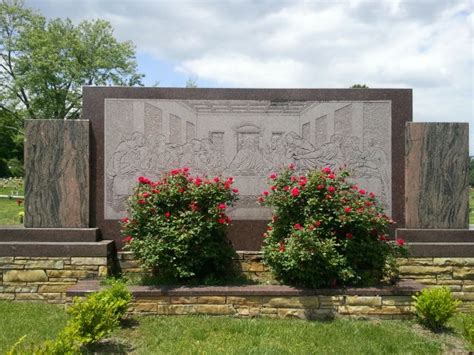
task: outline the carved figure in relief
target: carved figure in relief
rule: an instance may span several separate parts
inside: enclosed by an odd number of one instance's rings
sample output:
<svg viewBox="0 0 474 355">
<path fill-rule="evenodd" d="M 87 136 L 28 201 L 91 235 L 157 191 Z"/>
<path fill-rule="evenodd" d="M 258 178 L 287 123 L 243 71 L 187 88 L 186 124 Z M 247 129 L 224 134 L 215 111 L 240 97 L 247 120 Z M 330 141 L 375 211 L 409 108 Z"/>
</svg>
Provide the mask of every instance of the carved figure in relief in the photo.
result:
<svg viewBox="0 0 474 355">
<path fill-rule="evenodd" d="M 130 193 L 130 182 L 137 178 L 144 165 L 144 145 L 145 141 L 143 136 L 140 132 L 135 132 L 128 138 L 124 138 L 120 144 L 119 144 L 110 160 L 106 170 L 107 178 L 109 179 L 112 192 L 112 207 L 117 211 L 121 211 L 123 208 L 123 202 L 126 200 Z"/>
<path fill-rule="evenodd" d="M 377 144 L 377 140 L 375 138 L 371 138 L 368 142 L 367 146 L 360 156 L 360 164 L 358 169 L 358 173 L 361 178 L 370 179 L 374 192 L 378 193 L 386 203 L 388 194 L 390 175 L 387 169 L 388 163 L 387 157 L 383 149 Z"/>
<path fill-rule="evenodd" d="M 300 169 L 308 169 L 314 166 L 313 162 L 307 158 L 311 154 L 315 152 L 315 149 L 313 145 L 298 135 L 294 132 L 289 132 L 285 134 L 286 148 L 286 156 L 288 164 L 294 164 Z"/>
<path fill-rule="evenodd" d="M 258 146 L 258 143 L 253 135 L 247 135 L 242 137 L 241 143 L 241 147 L 230 164 L 229 171 L 233 172 L 236 175 L 262 175 L 261 171 L 266 171 L 267 166 L 263 157 L 263 155 Z"/>
<path fill-rule="evenodd" d="M 285 142 L 283 142 L 282 134 L 273 134 L 271 138 L 270 144 L 265 144 L 264 156 L 268 166 L 272 170 L 277 170 L 287 165 L 286 149 Z"/>
</svg>

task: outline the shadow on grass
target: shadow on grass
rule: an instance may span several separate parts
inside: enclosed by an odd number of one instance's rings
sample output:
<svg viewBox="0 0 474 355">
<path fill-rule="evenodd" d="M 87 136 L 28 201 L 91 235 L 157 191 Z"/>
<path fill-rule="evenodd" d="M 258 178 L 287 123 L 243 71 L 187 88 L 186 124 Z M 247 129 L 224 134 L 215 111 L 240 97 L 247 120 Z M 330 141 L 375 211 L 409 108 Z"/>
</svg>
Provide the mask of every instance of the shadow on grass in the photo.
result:
<svg viewBox="0 0 474 355">
<path fill-rule="evenodd" d="M 135 349 L 129 344 L 121 340 L 113 338 L 109 338 L 101 341 L 95 344 L 92 344 L 82 351 L 82 354 L 128 354 Z"/>
</svg>

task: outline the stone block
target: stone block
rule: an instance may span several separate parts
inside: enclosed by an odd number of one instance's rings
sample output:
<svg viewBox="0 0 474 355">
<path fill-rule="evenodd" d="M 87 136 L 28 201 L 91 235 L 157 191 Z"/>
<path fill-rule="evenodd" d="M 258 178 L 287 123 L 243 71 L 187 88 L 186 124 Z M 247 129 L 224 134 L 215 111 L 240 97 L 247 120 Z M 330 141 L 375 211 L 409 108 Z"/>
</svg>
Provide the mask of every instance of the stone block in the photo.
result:
<svg viewBox="0 0 474 355">
<path fill-rule="evenodd" d="M 454 292 L 452 293 L 454 297 L 462 301 L 474 302 L 474 293 L 468 292 Z"/>
<path fill-rule="evenodd" d="M 88 266 L 96 266 L 94 265 L 100 266 L 107 265 L 107 257 L 71 257 L 71 265 Z"/>
<path fill-rule="evenodd" d="M 397 260 L 398 265 L 400 266 L 404 265 L 404 266 L 408 265 L 409 266 L 428 266 L 433 265 L 433 258 L 401 258 Z"/>
<path fill-rule="evenodd" d="M 320 308 L 333 308 L 338 306 L 342 304 L 344 300 L 344 297 L 342 296 L 319 296 Z"/>
<path fill-rule="evenodd" d="M 228 315 L 235 314 L 236 310 L 231 306 L 233 305 L 225 304 L 214 305 L 206 304 L 199 304 L 194 306 L 195 313 L 199 314 L 220 315 Z"/>
<path fill-rule="evenodd" d="M 347 296 L 346 299 L 346 304 L 350 306 L 363 306 L 378 307 L 382 306 L 382 298 L 379 296 Z"/>
<path fill-rule="evenodd" d="M 55 283 L 49 282 L 49 283 L 42 285 L 39 286 L 38 291 L 40 293 L 57 293 L 66 292 L 66 290 L 74 283 Z"/>
<path fill-rule="evenodd" d="M 242 271 L 245 272 L 262 272 L 266 271 L 266 269 L 264 265 L 262 263 L 254 261 L 244 261 L 240 263 Z"/>
<path fill-rule="evenodd" d="M 191 314 L 195 313 L 194 305 L 157 305 L 156 312 L 157 314 L 166 315 L 180 315 Z"/>
<path fill-rule="evenodd" d="M 157 303 L 153 303 L 135 302 L 137 303 L 132 303 L 129 308 L 129 311 L 133 313 L 139 313 L 143 312 L 148 313 L 156 313 L 157 311 Z"/>
<path fill-rule="evenodd" d="M 261 306 L 262 304 L 262 297 L 260 296 L 247 296 L 243 297 L 235 296 L 227 296 L 226 302 L 229 304 L 237 305 L 254 306 Z"/>
<path fill-rule="evenodd" d="M 174 297 L 170 297 L 170 303 L 173 304 L 197 304 L 198 302 L 198 297 L 196 296 L 181 296 L 183 297 L 177 296 L 172 296 Z"/>
<path fill-rule="evenodd" d="M 15 298 L 15 294 L 13 293 L 0 293 L 0 300 L 13 300 Z"/>
<path fill-rule="evenodd" d="M 109 273 L 108 271 L 108 267 L 106 266 L 101 265 L 100 267 L 99 265 L 98 272 L 98 276 L 101 277 L 107 277 Z"/>
<path fill-rule="evenodd" d="M 25 121 L 25 226 L 42 228 L 49 227 L 57 228 L 66 227 L 89 227 L 89 120 L 42 120 L 37 119 Z"/>
<path fill-rule="evenodd" d="M 14 257 L 0 257 L 0 264 L 13 264 L 14 262 Z"/>
<path fill-rule="evenodd" d="M 239 307 L 234 307 L 237 316 L 248 317 L 256 317 L 260 315 L 260 308 L 256 307 L 242 306 L 237 306 Z"/>
<path fill-rule="evenodd" d="M 474 266 L 474 258 L 434 258 L 433 261 L 433 265 L 448 266 L 448 265 L 455 266 Z"/>
<path fill-rule="evenodd" d="M 197 303 L 200 304 L 225 304 L 226 302 L 226 297 L 224 296 L 201 296 L 197 298 Z"/>
<path fill-rule="evenodd" d="M 47 281 L 48 278 L 44 270 L 11 270 L 5 272 L 3 278 L 4 282 L 38 282 Z"/>
<path fill-rule="evenodd" d="M 85 278 L 90 277 L 95 275 L 95 273 L 92 273 L 85 270 L 46 270 L 48 277 L 53 278 Z"/>
<path fill-rule="evenodd" d="M 278 308 L 277 314 L 279 319 L 280 318 L 289 318 L 306 319 L 310 319 L 310 312 L 304 309 L 286 308 Z"/>
<path fill-rule="evenodd" d="M 32 260 L 25 264 L 25 269 L 63 269 L 65 263 L 61 260 Z"/>
<path fill-rule="evenodd" d="M 474 267 L 461 267 L 457 268 L 454 268 L 453 274 L 453 278 L 456 279 L 469 279 L 474 280 Z"/>
<path fill-rule="evenodd" d="M 445 273 L 452 273 L 453 269 L 453 267 L 449 266 L 400 266 L 399 269 L 400 274 L 405 275 L 437 275 Z"/>
<path fill-rule="evenodd" d="M 264 307 L 287 308 L 319 308 L 319 301 L 318 296 L 305 296 L 301 297 L 263 297 L 262 303 Z"/>
<path fill-rule="evenodd" d="M 424 228 L 431 229 L 468 228 L 469 201 L 468 166 L 469 162 L 468 141 L 468 123 L 413 123 L 406 124 L 405 163 L 405 228 Z"/>
<path fill-rule="evenodd" d="M 474 292 L 474 285 L 473 285 L 466 284 L 462 285 L 462 291 L 465 292 Z"/>
</svg>

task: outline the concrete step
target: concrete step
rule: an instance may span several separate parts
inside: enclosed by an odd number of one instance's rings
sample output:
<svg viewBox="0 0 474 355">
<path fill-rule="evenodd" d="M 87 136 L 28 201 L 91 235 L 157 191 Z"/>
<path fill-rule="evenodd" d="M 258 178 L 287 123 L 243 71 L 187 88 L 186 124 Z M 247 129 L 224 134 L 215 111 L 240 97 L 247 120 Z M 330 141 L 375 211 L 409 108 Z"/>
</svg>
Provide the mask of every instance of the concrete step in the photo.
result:
<svg viewBox="0 0 474 355">
<path fill-rule="evenodd" d="M 115 242 L 107 239 L 102 241 L 92 242 L 20 242 L 16 241 L 0 242 L 0 257 L 11 257 L 15 256 L 34 257 L 105 257 L 115 252 Z"/>
<path fill-rule="evenodd" d="M 100 232 L 98 228 L 26 228 L 22 226 L 0 226 L 0 242 L 78 242 L 95 242 L 100 240 Z"/>
<path fill-rule="evenodd" d="M 408 242 L 407 245 L 410 254 L 409 257 L 453 257 L 470 258 L 474 258 L 474 242 L 458 242 L 454 243 L 448 242 Z"/>
</svg>

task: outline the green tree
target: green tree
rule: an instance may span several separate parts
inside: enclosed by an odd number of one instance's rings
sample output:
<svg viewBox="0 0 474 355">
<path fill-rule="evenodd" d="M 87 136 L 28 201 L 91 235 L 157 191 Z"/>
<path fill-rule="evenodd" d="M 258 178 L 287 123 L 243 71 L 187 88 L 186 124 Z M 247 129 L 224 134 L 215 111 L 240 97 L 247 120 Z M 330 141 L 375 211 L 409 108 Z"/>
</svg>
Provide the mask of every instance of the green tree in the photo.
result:
<svg viewBox="0 0 474 355">
<path fill-rule="evenodd" d="M 196 88 L 198 87 L 197 83 L 197 79 L 195 78 L 188 78 L 185 85 L 186 88 Z"/>
<path fill-rule="evenodd" d="M 349 88 L 364 89 L 368 89 L 369 87 L 365 84 L 354 84 Z"/>
<path fill-rule="evenodd" d="M 5 172 L 5 166 L 15 166 L 13 158 L 22 160 L 22 148 L 16 154 L 16 143 L 21 135 L 24 119 L 72 119 L 80 117 L 82 98 L 82 85 L 141 85 L 142 74 L 138 73 L 134 45 L 130 42 L 119 42 L 114 36 L 111 24 L 102 20 L 84 21 L 75 25 L 68 19 L 55 19 L 49 20 L 40 14 L 24 6 L 22 0 L 1 0 L 0 7 L 0 121 L 1 134 L 0 159 L 0 176 L 13 175 L 13 171 Z"/>
</svg>

